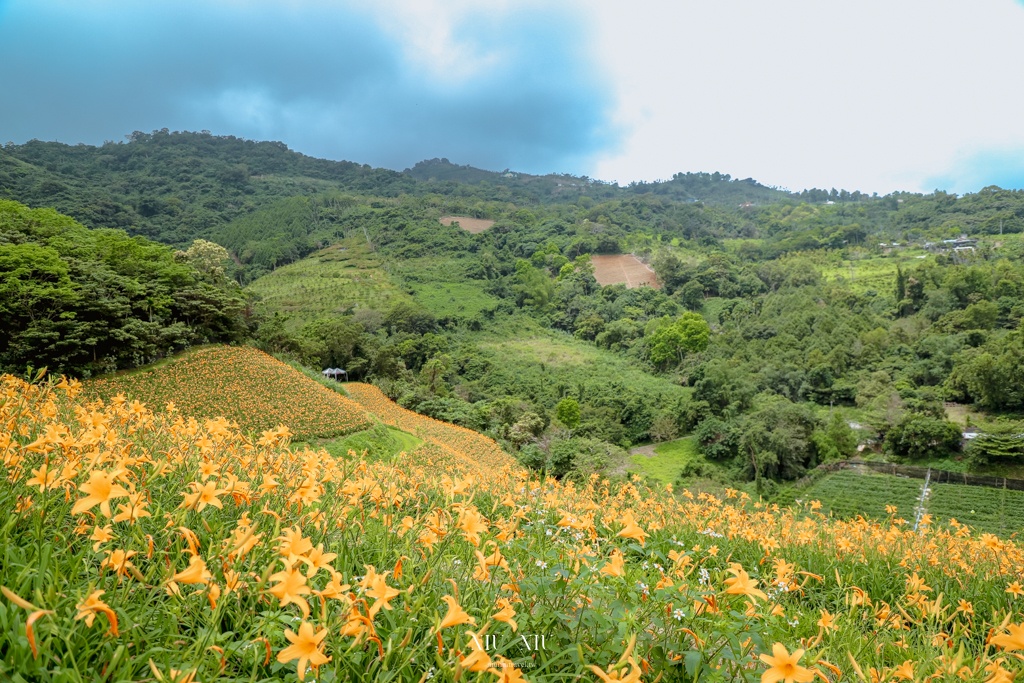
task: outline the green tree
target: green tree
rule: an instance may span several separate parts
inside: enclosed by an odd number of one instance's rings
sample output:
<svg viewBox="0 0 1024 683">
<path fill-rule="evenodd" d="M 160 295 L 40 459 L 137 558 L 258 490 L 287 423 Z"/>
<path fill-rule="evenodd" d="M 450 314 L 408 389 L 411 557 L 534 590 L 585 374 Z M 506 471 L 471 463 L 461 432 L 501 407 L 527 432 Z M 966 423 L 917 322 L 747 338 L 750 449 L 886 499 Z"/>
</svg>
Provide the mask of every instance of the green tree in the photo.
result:
<svg viewBox="0 0 1024 683">
<path fill-rule="evenodd" d="M 955 424 L 945 420 L 909 411 L 886 433 L 884 443 L 886 451 L 893 455 L 914 459 L 929 458 L 943 458 L 960 450 L 961 436 L 960 428 Z"/>
<path fill-rule="evenodd" d="M 571 430 L 579 426 L 581 417 L 580 405 L 576 399 L 572 397 L 566 397 L 561 400 L 556 407 L 556 418 L 563 424 Z"/>
<path fill-rule="evenodd" d="M 824 461 L 845 459 L 851 457 L 856 453 L 857 443 L 856 435 L 839 412 L 835 411 L 831 415 L 825 428 L 818 428 L 812 434 L 812 440 L 817 450 L 819 460 Z"/>
<path fill-rule="evenodd" d="M 695 279 L 688 282 L 678 290 L 678 296 L 681 304 L 690 311 L 698 311 L 702 309 L 704 304 L 704 286 L 699 280 Z"/>
<path fill-rule="evenodd" d="M 663 319 L 655 328 L 648 339 L 648 348 L 651 361 L 657 366 L 663 367 L 671 360 L 681 363 L 687 353 L 700 352 L 707 348 L 710 337 L 710 328 L 706 320 L 697 313 L 687 312 L 673 322 Z"/>
</svg>

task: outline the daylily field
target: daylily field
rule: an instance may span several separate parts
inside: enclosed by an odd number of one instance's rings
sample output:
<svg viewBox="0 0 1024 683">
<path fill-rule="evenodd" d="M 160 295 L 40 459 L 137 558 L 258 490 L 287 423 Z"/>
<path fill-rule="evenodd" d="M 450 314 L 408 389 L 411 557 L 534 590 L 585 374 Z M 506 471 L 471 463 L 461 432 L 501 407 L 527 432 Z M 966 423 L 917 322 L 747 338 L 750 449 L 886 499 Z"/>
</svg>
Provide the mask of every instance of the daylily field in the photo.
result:
<svg viewBox="0 0 1024 683">
<path fill-rule="evenodd" d="M 87 392 L 89 396 L 109 401 L 118 396 L 163 408 L 169 404 L 186 416 L 201 418 L 224 417 L 246 430 L 263 431 L 284 424 L 288 425 L 296 439 L 337 436 L 366 428 L 369 424 L 365 411 L 350 400 L 306 377 L 281 361 L 251 347 L 211 346 L 199 348 L 169 360 L 163 365 L 105 377 L 89 382 Z"/>
<path fill-rule="evenodd" d="M 294 425 L 242 433 L 226 419 L 188 417 L 163 405 L 175 396 L 147 405 L 117 396 L 85 398 L 77 381 L 42 378 L 33 385 L 7 375 L 0 380 L 0 444 L 5 476 L 0 486 L 3 559 L 0 568 L 0 681 L 579 681 L 1011 681 L 1024 667 L 1024 551 L 1013 541 L 976 533 L 953 521 L 913 531 L 896 509 L 883 521 L 835 521 L 822 515 L 813 501 L 797 509 L 773 509 L 731 490 L 724 499 L 627 483 L 543 481 L 529 475 L 485 436 L 408 413 L 366 385 L 351 385 L 352 404 L 424 440 L 416 450 L 379 461 L 353 452 L 342 458 L 290 442 Z M 230 414 L 242 397 L 209 396 L 205 405 L 225 405 Z"/>
</svg>

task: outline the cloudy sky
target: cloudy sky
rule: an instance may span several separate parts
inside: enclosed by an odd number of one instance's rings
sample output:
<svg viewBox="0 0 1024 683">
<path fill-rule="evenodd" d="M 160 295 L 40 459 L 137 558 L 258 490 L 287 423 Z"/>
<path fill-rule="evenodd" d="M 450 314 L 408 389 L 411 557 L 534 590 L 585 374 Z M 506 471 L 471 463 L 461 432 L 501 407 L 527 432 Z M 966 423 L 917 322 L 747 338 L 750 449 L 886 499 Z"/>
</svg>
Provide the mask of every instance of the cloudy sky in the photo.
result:
<svg viewBox="0 0 1024 683">
<path fill-rule="evenodd" d="M 1024 189 L 1024 0 L 866 0 L 852 4 L 813 0 L 666 0 L 661 2 L 489 0 L 145 0 L 0 0 L 0 142 L 37 139 L 90 144 L 121 140 L 134 130 L 209 130 L 216 134 L 281 141 L 306 154 L 401 169 L 435 156 L 494 170 L 572 173 L 620 183 L 668 178 L 680 171 L 717 171 L 786 188 L 833 187 L 884 194 L 894 190 L 971 192 L 991 184 Z"/>
</svg>

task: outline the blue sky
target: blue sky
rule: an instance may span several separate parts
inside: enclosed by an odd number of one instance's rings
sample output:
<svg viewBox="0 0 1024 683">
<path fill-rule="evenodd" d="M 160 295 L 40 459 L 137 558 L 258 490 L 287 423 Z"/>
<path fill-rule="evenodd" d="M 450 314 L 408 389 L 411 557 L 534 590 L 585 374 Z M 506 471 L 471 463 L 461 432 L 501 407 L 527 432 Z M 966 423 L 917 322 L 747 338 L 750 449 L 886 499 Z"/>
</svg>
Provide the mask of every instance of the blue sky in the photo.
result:
<svg viewBox="0 0 1024 683">
<path fill-rule="evenodd" d="M 817 0 L 623 3 L 616 0 L 549 2 L 494 0 L 380 0 L 360 3 L 320 0 L 122 1 L 0 0 L 0 141 L 52 140 L 98 144 L 142 129 L 200 130 L 282 142 L 306 154 L 401 169 L 435 156 L 496 170 L 573 173 L 621 183 L 667 178 L 677 171 L 718 171 L 792 189 L 816 186 L 877 191 L 973 191 L 990 184 L 1024 189 L 1024 4 L 1015 0 L 867 0 L 851 5 Z"/>
</svg>

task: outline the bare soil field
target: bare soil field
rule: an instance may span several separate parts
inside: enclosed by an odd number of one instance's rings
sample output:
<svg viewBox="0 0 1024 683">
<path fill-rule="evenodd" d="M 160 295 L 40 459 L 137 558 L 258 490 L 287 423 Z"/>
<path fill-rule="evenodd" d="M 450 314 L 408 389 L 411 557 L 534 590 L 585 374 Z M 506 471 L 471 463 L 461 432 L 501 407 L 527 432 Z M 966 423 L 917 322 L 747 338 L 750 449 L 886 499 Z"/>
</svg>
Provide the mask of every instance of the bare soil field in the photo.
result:
<svg viewBox="0 0 1024 683">
<path fill-rule="evenodd" d="M 626 254 L 618 255 L 597 255 L 591 257 L 596 279 L 602 286 L 611 284 L 624 283 L 629 289 L 641 286 L 650 286 L 658 289 L 661 285 L 657 282 L 654 270 L 632 255 Z"/>
<path fill-rule="evenodd" d="M 477 234 L 482 232 L 493 226 L 495 221 L 488 219 L 484 219 L 462 216 L 444 216 L 440 218 L 440 222 L 445 225 L 450 225 L 454 222 L 458 222 L 459 226 L 463 229 L 473 234 Z"/>
</svg>

